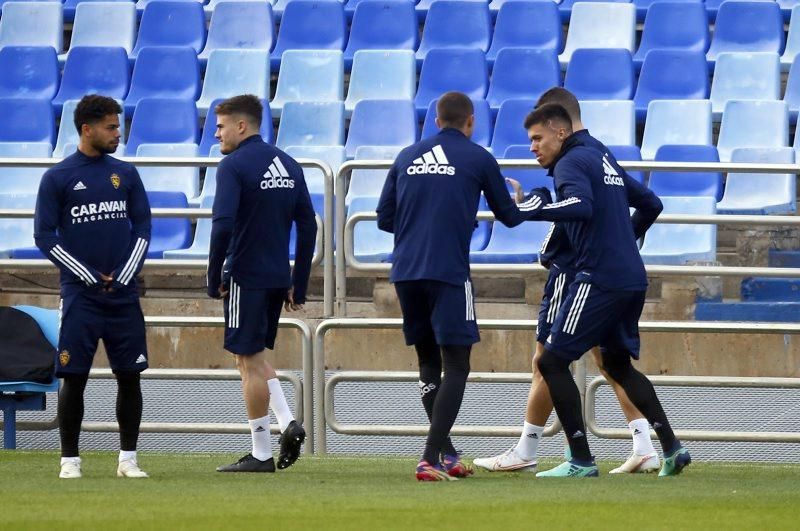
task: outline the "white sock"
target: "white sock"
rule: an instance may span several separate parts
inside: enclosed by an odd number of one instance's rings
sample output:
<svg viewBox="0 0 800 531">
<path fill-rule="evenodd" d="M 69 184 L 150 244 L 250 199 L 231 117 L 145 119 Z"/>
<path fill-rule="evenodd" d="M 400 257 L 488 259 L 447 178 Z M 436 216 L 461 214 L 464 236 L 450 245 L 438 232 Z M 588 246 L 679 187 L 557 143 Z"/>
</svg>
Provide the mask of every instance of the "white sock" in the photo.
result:
<svg viewBox="0 0 800 531">
<path fill-rule="evenodd" d="M 127 460 L 131 460 L 136 461 L 137 457 L 137 452 L 135 451 L 126 451 L 120 450 L 119 457 L 119 462 L 121 462 Z"/>
<path fill-rule="evenodd" d="M 643 418 L 633 420 L 628 424 L 632 434 L 633 444 L 633 452 L 637 455 L 646 455 L 655 452 L 650 436 L 650 427 L 648 421 Z"/>
<path fill-rule="evenodd" d="M 250 427 L 252 439 L 252 456 L 262 461 L 266 461 L 272 457 L 270 434 L 270 426 L 269 413 L 267 415 L 258 419 L 253 419 L 248 421 Z"/>
<path fill-rule="evenodd" d="M 71 462 L 75 463 L 79 465 L 81 464 L 81 458 L 79 457 L 62 457 L 60 461 L 60 465 L 62 466 L 66 463 Z"/>
<path fill-rule="evenodd" d="M 522 434 L 516 448 L 517 455 L 526 460 L 532 460 L 536 458 L 538 451 L 538 445 L 543 435 L 544 427 L 531 424 L 526 421 L 523 428 Z"/>
<path fill-rule="evenodd" d="M 295 419 L 289 407 L 282 389 L 280 382 L 277 378 L 273 378 L 267 381 L 270 394 L 270 407 L 275 415 L 280 428 L 281 432 L 285 431 L 290 422 Z"/>
</svg>

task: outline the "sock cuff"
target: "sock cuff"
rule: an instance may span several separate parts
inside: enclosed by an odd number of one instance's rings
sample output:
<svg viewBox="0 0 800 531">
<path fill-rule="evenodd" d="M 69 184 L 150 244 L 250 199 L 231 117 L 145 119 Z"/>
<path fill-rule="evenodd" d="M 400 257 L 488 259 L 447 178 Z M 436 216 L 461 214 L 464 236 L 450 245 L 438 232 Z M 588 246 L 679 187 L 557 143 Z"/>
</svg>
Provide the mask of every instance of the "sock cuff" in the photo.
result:
<svg viewBox="0 0 800 531">
<path fill-rule="evenodd" d="M 629 428 L 633 430 L 636 428 L 641 429 L 645 429 L 649 431 L 650 427 L 649 422 L 644 418 L 638 418 L 628 423 Z"/>
<path fill-rule="evenodd" d="M 254 419 L 249 419 L 248 422 L 251 429 L 257 428 L 259 425 L 263 426 L 267 429 L 269 429 L 269 413 L 265 416 L 260 418 Z"/>
</svg>

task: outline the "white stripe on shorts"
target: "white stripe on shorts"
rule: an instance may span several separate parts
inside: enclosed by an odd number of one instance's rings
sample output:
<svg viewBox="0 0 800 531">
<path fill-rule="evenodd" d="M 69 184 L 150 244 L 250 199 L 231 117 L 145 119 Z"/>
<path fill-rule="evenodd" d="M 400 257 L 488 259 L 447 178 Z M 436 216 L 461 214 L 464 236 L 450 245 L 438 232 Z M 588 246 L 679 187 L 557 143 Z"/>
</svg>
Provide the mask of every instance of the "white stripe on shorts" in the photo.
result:
<svg viewBox="0 0 800 531">
<path fill-rule="evenodd" d="M 566 273 L 560 273 L 556 278 L 554 285 L 554 292 L 551 298 L 547 316 L 547 322 L 552 324 L 554 321 L 560 307 L 562 299 L 563 288 L 565 283 L 566 277 Z"/>
<path fill-rule="evenodd" d="M 580 285 L 567 318 L 563 327 L 563 331 L 571 335 L 574 335 L 580 316 L 591 287 L 591 285 L 585 283 Z"/>
<path fill-rule="evenodd" d="M 466 311 L 466 321 L 475 321 L 474 306 L 472 287 L 471 283 L 468 279 L 465 283 L 465 289 Z"/>
</svg>

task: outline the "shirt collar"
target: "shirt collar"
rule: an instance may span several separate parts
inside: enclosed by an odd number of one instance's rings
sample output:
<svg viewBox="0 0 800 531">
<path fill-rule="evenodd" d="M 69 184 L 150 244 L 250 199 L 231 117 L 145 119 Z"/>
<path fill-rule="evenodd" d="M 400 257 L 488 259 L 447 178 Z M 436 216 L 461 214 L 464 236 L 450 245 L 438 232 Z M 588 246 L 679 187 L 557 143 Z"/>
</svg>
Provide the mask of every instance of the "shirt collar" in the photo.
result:
<svg viewBox="0 0 800 531">
<path fill-rule="evenodd" d="M 588 130 L 582 130 L 572 134 L 564 140 L 561 149 L 559 153 L 548 170 L 548 175 L 553 176 L 554 169 L 559 160 L 571 149 L 578 146 L 584 145 L 583 136 L 583 131 L 588 136 Z"/>
<path fill-rule="evenodd" d="M 262 141 L 262 138 L 260 134 L 255 134 L 248 137 L 241 141 L 238 147 L 241 147 L 248 144 L 257 142 Z"/>
</svg>

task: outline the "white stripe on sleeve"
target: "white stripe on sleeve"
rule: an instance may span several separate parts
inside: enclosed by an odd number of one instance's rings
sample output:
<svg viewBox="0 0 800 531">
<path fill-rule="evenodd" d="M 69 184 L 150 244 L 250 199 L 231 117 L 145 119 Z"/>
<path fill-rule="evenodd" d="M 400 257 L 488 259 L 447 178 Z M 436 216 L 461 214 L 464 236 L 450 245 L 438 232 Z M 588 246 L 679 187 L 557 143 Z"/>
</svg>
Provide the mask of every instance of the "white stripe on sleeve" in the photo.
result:
<svg viewBox="0 0 800 531">
<path fill-rule="evenodd" d="M 60 245 L 57 245 L 51 249 L 51 253 L 66 267 L 74 274 L 82 280 L 88 285 L 91 285 L 97 282 L 94 276 L 76 259 L 63 249 Z"/>
</svg>

